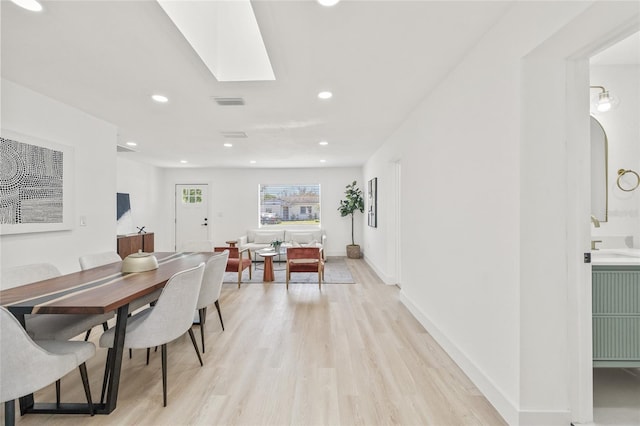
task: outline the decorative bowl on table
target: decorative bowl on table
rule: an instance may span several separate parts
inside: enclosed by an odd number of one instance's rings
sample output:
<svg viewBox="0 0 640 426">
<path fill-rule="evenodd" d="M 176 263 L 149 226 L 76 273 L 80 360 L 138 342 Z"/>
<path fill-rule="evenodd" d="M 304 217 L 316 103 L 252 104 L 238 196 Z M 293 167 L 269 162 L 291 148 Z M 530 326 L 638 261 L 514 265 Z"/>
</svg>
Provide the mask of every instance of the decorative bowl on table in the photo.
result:
<svg viewBox="0 0 640 426">
<path fill-rule="evenodd" d="M 122 263 L 122 267 L 121 272 L 125 273 L 129 273 L 142 272 L 153 270 L 158 268 L 158 262 L 156 257 L 151 253 L 145 253 L 140 250 L 136 253 L 131 254 L 124 259 Z"/>
</svg>

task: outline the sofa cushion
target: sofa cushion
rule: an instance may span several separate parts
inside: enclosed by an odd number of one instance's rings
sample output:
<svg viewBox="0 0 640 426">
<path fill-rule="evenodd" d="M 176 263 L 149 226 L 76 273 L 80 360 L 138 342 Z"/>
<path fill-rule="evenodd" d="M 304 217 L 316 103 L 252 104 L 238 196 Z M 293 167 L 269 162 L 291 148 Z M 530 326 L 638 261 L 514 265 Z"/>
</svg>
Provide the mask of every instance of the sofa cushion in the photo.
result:
<svg viewBox="0 0 640 426">
<path fill-rule="evenodd" d="M 277 239 L 278 238 L 280 233 L 260 232 L 256 232 L 254 242 L 260 244 L 268 244 Z"/>
<path fill-rule="evenodd" d="M 310 233 L 291 233 L 291 242 L 295 243 L 306 244 L 310 243 L 314 239 L 312 234 Z"/>
<path fill-rule="evenodd" d="M 320 229 L 302 229 L 298 230 L 287 230 L 285 236 L 285 241 L 295 242 L 302 243 L 308 243 L 315 240 L 322 243 L 323 237 L 323 231 Z"/>
</svg>

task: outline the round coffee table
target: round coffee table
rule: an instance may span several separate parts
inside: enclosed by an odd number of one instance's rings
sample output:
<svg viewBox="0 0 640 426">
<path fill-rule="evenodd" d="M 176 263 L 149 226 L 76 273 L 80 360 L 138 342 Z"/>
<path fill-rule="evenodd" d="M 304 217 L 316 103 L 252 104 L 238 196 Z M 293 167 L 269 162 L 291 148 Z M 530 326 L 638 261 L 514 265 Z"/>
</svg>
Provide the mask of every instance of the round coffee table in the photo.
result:
<svg viewBox="0 0 640 426">
<path fill-rule="evenodd" d="M 273 282 L 274 278 L 273 257 L 277 256 L 280 253 L 273 251 L 257 251 L 258 255 L 262 256 L 264 259 L 263 282 Z"/>
</svg>

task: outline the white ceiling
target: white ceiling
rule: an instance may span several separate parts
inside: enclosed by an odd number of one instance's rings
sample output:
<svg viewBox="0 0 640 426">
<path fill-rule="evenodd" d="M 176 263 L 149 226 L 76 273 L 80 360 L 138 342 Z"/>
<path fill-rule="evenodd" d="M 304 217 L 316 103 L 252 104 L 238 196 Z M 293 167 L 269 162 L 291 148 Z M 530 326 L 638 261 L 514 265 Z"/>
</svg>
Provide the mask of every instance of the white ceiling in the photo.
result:
<svg viewBox="0 0 640 426">
<path fill-rule="evenodd" d="M 329 9 L 312 1 L 256 1 L 252 3 L 277 81 L 255 82 L 218 82 L 155 1 L 44 1 L 44 11 L 34 14 L 3 0 L 1 4 L 2 77 L 77 108 L 118 126 L 118 145 L 134 139 L 138 144 L 138 153 L 119 154 L 162 167 L 328 167 L 361 165 L 382 143 L 428 93 L 447 74 L 509 7 L 509 2 L 344 1 Z M 212 100 L 213 96 L 244 97 L 246 106 L 220 107 Z M 248 139 L 233 139 L 234 148 L 223 148 L 223 131 L 246 131 Z M 171 100 L 165 105 L 150 101 L 152 93 L 163 93 Z M 331 90 L 335 97 L 324 102 L 315 96 L 322 90 Z M 317 144 L 323 139 L 330 143 L 325 148 Z M 183 159 L 190 161 L 186 166 L 178 162 Z"/>
</svg>

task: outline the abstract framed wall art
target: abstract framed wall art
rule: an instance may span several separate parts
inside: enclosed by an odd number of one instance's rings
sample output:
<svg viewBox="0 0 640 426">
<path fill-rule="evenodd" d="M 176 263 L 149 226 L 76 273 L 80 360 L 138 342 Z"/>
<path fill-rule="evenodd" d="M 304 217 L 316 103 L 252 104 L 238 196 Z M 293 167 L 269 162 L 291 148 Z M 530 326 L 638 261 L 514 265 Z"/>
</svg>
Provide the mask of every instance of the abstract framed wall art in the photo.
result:
<svg viewBox="0 0 640 426">
<path fill-rule="evenodd" d="M 58 231 L 71 229 L 73 224 L 73 161 L 74 153 L 71 147 L 2 129 L 0 135 L 0 234 L 17 234 L 24 233 Z"/>
<path fill-rule="evenodd" d="M 373 227 L 377 227 L 377 178 L 373 178 L 368 181 L 368 226 Z"/>
</svg>

